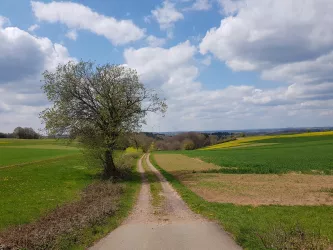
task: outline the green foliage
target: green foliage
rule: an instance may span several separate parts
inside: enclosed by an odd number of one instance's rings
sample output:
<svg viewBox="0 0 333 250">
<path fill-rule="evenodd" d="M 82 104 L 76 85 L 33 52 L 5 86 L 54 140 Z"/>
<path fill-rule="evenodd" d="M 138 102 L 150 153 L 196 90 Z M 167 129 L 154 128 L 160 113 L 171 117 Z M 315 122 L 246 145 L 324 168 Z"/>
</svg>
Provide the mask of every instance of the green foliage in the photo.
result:
<svg viewBox="0 0 333 250">
<path fill-rule="evenodd" d="M 96 66 L 91 62 L 84 62 L 82 61 L 78 63 L 70 62 L 64 65 L 59 65 L 55 72 L 44 71 L 44 82 L 43 89 L 49 101 L 53 103 L 53 106 L 44 110 L 39 116 L 44 120 L 47 132 L 52 135 L 68 135 L 72 138 L 78 138 L 85 150 L 90 150 L 89 155 L 103 162 L 104 170 L 104 177 L 109 178 L 117 174 L 113 159 L 113 151 L 121 144 L 120 140 L 126 134 L 137 131 L 145 121 L 145 116 L 150 112 L 165 112 L 167 107 L 163 100 L 160 100 L 156 93 L 151 90 L 146 89 L 140 81 L 136 71 L 120 65 L 113 65 L 107 64 L 100 66 Z"/>
<path fill-rule="evenodd" d="M 320 231 L 321 240 L 325 241 L 326 237 L 333 242 L 333 222 L 332 218 L 333 210 L 333 206 L 259 206 L 255 207 L 251 206 L 242 206 L 209 202 L 206 201 L 181 183 L 173 176 L 160 167 L 159 167 L 153 157 L 151 159 L 154 164 L 178 192 L 184 200 L 194 212 L 204 215 L 206 217 L 219 222 L 225 230 L 231 233 L 239 244 L 246 249 L 251 249 L 255 250 L 266 249 L 259 236 L 271 231 L 273 225 L 280 224 L 288 228 L 293 228 L 297 225 L 301 225 L 304 232 L 310 235 Z"/>
<path fill-rule="evenodd" d="M 185 150 L 193 150 L 195 147 L 195 145 L 193 141 L 189 139 L 185 139 L 182 144 L 182 148 Z"/>
<path fill-rule="evenodd" d="M 20 139 L 37 139 L 41 136 L 39 134 L 35 132 L 32 128 L 26 128 L 28 127 L 22 128 L 23 127 L 18 127 L 14 129 L 13 134 L 14 137 Z"/>
<path fill-rule="evenodd" d="M 311 137 L 277 138 L 255 141 L 259 143 L 280 143 L 276 145 L 235 148 L 229 148 L 213 150 L 208 150 L 182 151 L 181 153 L 190 157 L 199 158 L 207 162 L 213 163 L 220 166 L 227 167 L 235 167 L 235 169 L 221 169 L 220 172 L 231 173 L 284 173 L 292 171 L 297 171 L 305 173 L 309 173 L 313 171 L 321 172 L 327 174 L 332 174 L 333 168 L 333 136 L 315 136 Z"/>
</svg>

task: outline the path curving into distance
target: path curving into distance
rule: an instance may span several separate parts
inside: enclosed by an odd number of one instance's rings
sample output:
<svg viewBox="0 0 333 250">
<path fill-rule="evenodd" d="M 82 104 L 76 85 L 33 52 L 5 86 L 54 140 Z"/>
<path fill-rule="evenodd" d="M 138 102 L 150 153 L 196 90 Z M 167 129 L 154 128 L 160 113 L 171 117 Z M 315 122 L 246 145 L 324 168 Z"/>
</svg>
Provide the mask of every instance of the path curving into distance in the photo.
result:
<svg viewBox="0 0 333 250">
<path fill-rule="evenodd" d="M 220 226 L 213 222 L 207 220 L 191 211 L 186 204 L 158 170 L 149 162 L 149 154 L 146 158 L 147 164 L 151 170 L 155 173 L 161 183 L 163 190 L 161 195 L 165 196 L 161 213 L 154 213 L 154 209 L 151 204 L 151 197 L 149 184 L 145 176 L 142 162 L 146 157 L 142 157 L 138 162 L 138 169 L 142 178 L 142 185 L 137 202 L 130 216 L 125 220 L 123 224 L 97 243 L 89 249 L 94 250 L 107 250 L 111 249 L 120 250 L 140 249 L 151 250 L 203 250 L 237 250 L 242 249 L 234 241 Z"/>
</svg>

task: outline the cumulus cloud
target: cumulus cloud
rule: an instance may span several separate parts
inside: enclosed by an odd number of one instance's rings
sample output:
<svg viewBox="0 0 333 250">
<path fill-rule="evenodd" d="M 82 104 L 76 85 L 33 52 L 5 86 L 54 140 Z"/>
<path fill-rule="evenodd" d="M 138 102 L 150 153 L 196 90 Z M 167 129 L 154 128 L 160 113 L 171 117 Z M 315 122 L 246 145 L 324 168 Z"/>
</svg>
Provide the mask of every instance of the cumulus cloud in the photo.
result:
<svg viewBox="0 0 333 250">
<path fill-rule="evenodd" d="M 143 81 L 149 82 L 158 79 L 160 84 L 168 78 L 170 73 L 171 73 L 180 66 L 186 64 L 191 60 L 193 56 L 196 51 L 195 47 L 191 45 L 189 41 L 186 41 L 168 49 L 158 47 L 154 48 L 150 47 L 146 47 L 138 49 L 131 48 L 124 51 L 124 57 L 125 61 L 129 66 L 137 69 L 141 76 Z"/>
<path fill-rule="evenodd" d="M 59 22 L 65 24 L 71 29 L 81 29 L 88 30 L 98 35 L 104 36 L 116 45 L 120 45 L 139 40 L 145 36 L 145 31 L 136 26 L 131 20 L 118 20 L 112 17 L 104 16 L 81 4 L 70 2 L 57 2 L 45 3 L 32 1 L 31 3 L 34 14 L 39 20 L 54 23 Z"/>
<path fill-rule="evenodd" d="M 305 87 L 301 84 L 293 84 L 276 88 L 268 88 L 260 89 L 252 85 L 225 86 L 214 90 L 205 90 L 205 85 L 198 80 L 200 73 L 199 67 L 196 63 L 195 57 L 197 53 L 197 48 L 187 41 L 169 48 L 154 48 L 148 47 L 137 49 L 130 48 L 124 52 L 124 57 L 128 66 L 136 68 L 143 82 L 151 87 L 161 91 L 166 98 L 169 107 L 167 115 L 163 118 L 153 115 L 148 117 L 148 125 L 147 130 L 188 130 L 204 130 L 222 128 L 238 129 L 245 128 L 299 126 L 304 125 L 313 126 L 318 125 L 318 120 L 327 125 L 329 121 L 329 108 L 321 98 L 324 98 L 322 90 L 330 90 L 331 86 L 328 82 L 321 86 L 316 84 L 311 88 Z M 316 106 L 313 102 L 319 100 L 323 101 Z M 330 98 L 328 93 L 326 99 Z"/>
<path fill-rule="evenodd" d="M 2 27 L 7 24 L 10 24 L 10 22 L 8 18 L 1 16 L 0 17 L 0 27 Z"/>
<path fill-rule="evenodd" d="M 212 8 L 212 4 L 210 0 L 194 0 L 196 1 L 192 4 L 193 5 L 185 10 L 203 11 L 206 11 L 211 9 Z"/>
<path fill-rule="evenodd" d="M 57 43 L 53 44 L 48 38 L 40 38 L 33 36 L 27 32 L 15 27 L 0 28 L 0 84 L 5 83 L 22 80 L 27 78 L 34 77 L 46 68 L 54 68 L 59 63 L 69 59 L 69 55 L 67 49 L 63 46 Z"/>
<path fill-rule="evenodd" d="M 76 40 L 78 35 L 77 34 L 76 30 L 70 30 L 66 33 L 66 37 L 70 39 L 75 41 Z"/>
<path fill-rule="evenodd" d="M 175 22 L 176 22 L 185 18 L 184 17 L 182 13 L 178 11 L 175 7 L 175 4 L 167 0 L 165 1 L 164 1 L 161 7 L 155 7 L 157 8 L 151 11 L 152 15 L 152 16 L 159 24 L 161 29 L 168 29 L 173 27 Z"/>
<path fill-rule="evenodd" d="M 291 115 L 301 114 L 305 115 L 304 110 L 313 107 L 307 103 L 316 100 L 323 101 L 322 105 L 333 99 L 333 25 L 333 17 L 329 10 L 333 9 L 333 2 L 329 0 L 317 1 L 313 0 L 303 1 L 299 0 L 291 1 L 286 0 L 276 1 L 240 0 L 219 0 L 224 12 L 227 16 L 221 20 L 220 26 L 209 30 L 199 46 L 202 54 L 210 53 L 223 62 L 234 71 L 259 71 L 262 79 L 286 83 L 279 88 L 255 89 L 251 95 L 242 97 L 244 102 L 252 105 L 263 106 L 271 106 L 272 111 L 276 110 L 291 109 L 293 112 L 285 112 Z M 325 110 L 324 106 L 320 107 Z"/>
<path fill-rule="evenodd" d="M 239 9 L 235 16 L 228 16 L 221 21 L 220 27 L 210 29 L 200 44 L 200 51 L 204 54 L 210 52 L 222 61 L 231 62 L 229 61 L 245 62 L 250 65 L 253 69 L 270 67 L 286 63 L 300 62 L 306 60 L 312 60 L 326 53 L 330 52 L 333 48 L 333 17 L 328 10 L 333 8 L 333 2 L 329 0 L 318 1 L 314 0 L 305 1 L 299 0 L 291 1 L 287 0 L 275 1 L 244 0 L 245 5 Z M 228 65 L 235 70 L 242 70 L 245 66 L 238 63 L 229 63 Z"/>
<path fill-rule="evenodd" d="M 40 86 L 41 73 L 45 70 L 54 70 L 57 65 L 75 59 L 70 57 L 66 47 L 62 45 L 53 42 L 47 38 L 43 37 L 37 37 L 32 35 L 27 32 L 16 27 L 8 27 L 4 28 L 0 28 L 0 98 L 1 130 L 9 132 L 16 126 L 33 126 L 36 128 L 40 127 L 40 122 L 37 114 L 48 104 L 44 94 L 41 93 Z"/>
<path fill-rule="evenodd" d="M 146 39 L 146 40 L 149 45 L 149 46 L 154 47 L 158 47 L 162 46 L 166 43 L 166 39 L 162 38 L 159 38 L 155 36 L 151 35 L 149 35 Z"/>
<path fill-rule="evenodd" d="M 28 29 L 29 32 L 33 32 L 41 27 L 37 24 L 33 24 L 35 25 L 31 25 Z"/>
<path fill-rule="evenodd" d="M 246 7 L 247 1 L 241 0 L 217 0 L 222 9 L 222 11 L 223 13 L 228 15 L 229 14 L 233 14 L 240 10 L 241 8 Z"/>
</svg>

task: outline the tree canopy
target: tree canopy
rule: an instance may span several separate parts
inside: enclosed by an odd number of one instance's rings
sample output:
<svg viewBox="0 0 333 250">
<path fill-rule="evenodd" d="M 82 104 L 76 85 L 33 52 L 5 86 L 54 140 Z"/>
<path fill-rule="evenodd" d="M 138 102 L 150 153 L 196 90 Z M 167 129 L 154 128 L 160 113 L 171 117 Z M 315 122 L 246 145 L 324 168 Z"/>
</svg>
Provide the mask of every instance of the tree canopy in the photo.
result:
<svg viewBox="0 0 333 250">
<path fill-rule="evenodd" d="M 142 124 L 144 124 L 147 113 L 152 112 L 158 112 L 165 113 L 167 106 L 164 101 L 152 90 L 146 88 L 140 81 L 136 71 L 125 66 L 108 64 L 97 66 L 91 62 L 80 61 L 79 63 L 71 62 L 58 66 L 55 72 L 46 71 L 43 73 L 44 81 L 43 89 L 47 96 L 48 100 L 52 102 L 53 106 L 44 110 L 40 115 L 44 122 L 48 134 L 60 136 L 65 134 L 73 138 L 78 138 L 83 144 L 87 148 L 95 152 L 95 157 L 97 157 L 103 162 L 104 168 L 104 177 L 108 178 L 117 174 L 113 159 L 113 153 L 120 137 L 127 133 L 132 133 L 140 130 Z"/>
</svg>

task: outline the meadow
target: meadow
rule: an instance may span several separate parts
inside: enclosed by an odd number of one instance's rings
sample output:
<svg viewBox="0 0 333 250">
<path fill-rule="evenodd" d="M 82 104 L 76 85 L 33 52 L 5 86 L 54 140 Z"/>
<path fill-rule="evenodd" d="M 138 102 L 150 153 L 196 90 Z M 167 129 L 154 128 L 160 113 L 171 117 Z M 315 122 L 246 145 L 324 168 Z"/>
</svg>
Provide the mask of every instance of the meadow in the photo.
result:
<svg viewBox="0 0 333 250">
<path fill-rule="evenodd" d="M 54 140 L 13 140 L 0 140 L 0 198 L 1 202 L 0 211 L 0 230 L 12 225 L 16 225 L 31 222 L 57 206 L 79 197 L 79 191 L 93 181 L 93 175 L 96 170 L 89 169 L 84 164 L 82 157 L 77 148 L 65 146 L 62 142 Z"/>
<path fill-rule="evenodd" d="M 100 181 L 100 168 L 91 165 L 84 156 L 76 143 L 68 145 L 65 140 L 56 140 L 42 139 L 36 140 L 0 139 L 0 146 L 0 248 L 2 247 L 1 243 L 25 249 L 85 249 L 95 241 L 103 237 L 122 222 L 132 208 L 140 185 L 140 178 L 133 169 L 141 152 L 130 148 L 125 151 L 115 151 L 115 158 L 120 166 L 125 167 L 123 179 L 115 182 Z"/>
</svg>

